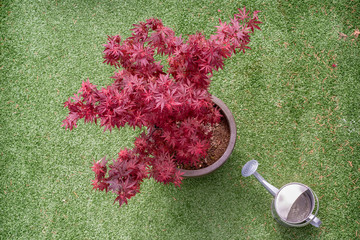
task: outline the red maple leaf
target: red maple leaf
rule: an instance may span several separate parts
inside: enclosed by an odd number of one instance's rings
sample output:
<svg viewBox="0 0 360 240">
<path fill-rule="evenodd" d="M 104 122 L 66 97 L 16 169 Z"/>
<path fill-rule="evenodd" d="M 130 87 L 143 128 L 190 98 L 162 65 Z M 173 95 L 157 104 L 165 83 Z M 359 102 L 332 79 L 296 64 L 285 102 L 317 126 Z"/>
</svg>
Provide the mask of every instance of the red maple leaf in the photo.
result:
<svg viewBox="0 0 360 240">
<path fill-rule="evenodd" d="M 111 130 L 115 127 L 119 128 L 127 125 L 137 128 L 147 127 L 147 131 L 143 132 L 141 136 L 135 139 L 134 148 L 130 150 L 126 149 L 120 151 L 116 160 L 107 168 L 107 162 L 105 158 L 93 164 L 92 169 L 96 175 L 92 185 L 96 189 L 114 192 L 117 196 L 115 200 L 121 205 L 125 203 L 138 192 L 142 181 L 150 176 L 159 182 L 166 184 L 171 183 L 180 186 L 182 178 L 181 172 L 177 170 L 177 164 L 195 166 L 199 163 L 201 157 L 205 156 L 208 148 L 210 135 L 204 132 L 207 125 L 217 123 L 221 117 L 219 110 L 214 109 L 209 90 L 211 79 L 213 72 L 223 68 L 225 60 L 234 54 L 249 49 L 250 36 L 255 29 L 259 29 L 258 10 L 252 13 L 244 7 L 227 23 L 220 20 L 215 34 L 208 38 L 200 32 L 189 36 L 187 41 L 180 36 L 176 36 L 173 30 L 163 25 L 160 19 L 152 18 L 134 25 L 131 36 L 124 40 L 119 36 L 108 36 L 104 51 L 104 62 L 115 67 L 116 71 L 111 78 L 115 81 L 108 86 L 101 89 L 90 83 L 89 79 L 82 82 L 79 92 L 64 103 L 64 107 L 68 108 L 69 113 L 62 123 L 65 128 L 71 130 L 76 127 L 78 119 L 84 119 L 85 123 L 99 121 L 104 130 Z M 167 73 L 161 62 L 155 62 L 155 55 L 167 55 L 168 66 Z"/>
</svg>

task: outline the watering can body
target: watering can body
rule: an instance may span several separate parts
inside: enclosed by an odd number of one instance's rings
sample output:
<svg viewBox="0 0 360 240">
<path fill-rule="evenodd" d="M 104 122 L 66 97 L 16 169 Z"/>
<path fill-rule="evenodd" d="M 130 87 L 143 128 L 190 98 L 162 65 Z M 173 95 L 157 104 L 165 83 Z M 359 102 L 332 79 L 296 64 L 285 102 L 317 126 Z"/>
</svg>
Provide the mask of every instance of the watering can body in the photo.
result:
<svg viewBox="0 0 360 240">
<path fill-rule="evenodd" d="M 260 174 L 256 172 L 259 163 L 255 160 L 251 160 L 245 164 L 242 170 L 242 175 L 245 177 L 254 175 L 256 178 L 274 198 L 272 204 L 271 209 L 273 216 L 277 221 L 286 226 L 297 227 L 301 227 L 310 224 L 318 228 L 322 223 L 320 219 L 316 217 L 319 207 L 319 202 L 315 193 L 307 186 L 300 183 L 290 183 L 285 185 L 280 189 L 276 188 L 264 179 Z M 313 211 L 317 204 L 315 215 Z"/>
</svg>

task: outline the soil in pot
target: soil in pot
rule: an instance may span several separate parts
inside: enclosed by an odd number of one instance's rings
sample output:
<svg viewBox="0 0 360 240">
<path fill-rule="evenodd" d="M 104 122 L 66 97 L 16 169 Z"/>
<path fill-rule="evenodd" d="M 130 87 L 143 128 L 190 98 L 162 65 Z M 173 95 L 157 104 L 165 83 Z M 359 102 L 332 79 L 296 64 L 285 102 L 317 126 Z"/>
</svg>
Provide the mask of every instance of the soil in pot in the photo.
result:
<svg viewBox="0 0 360 240">
<path fill-rule="evenodd" d="M 208 127 L 208 131 L 212 131 L 212 136 L 210 140 L 210 147 L 207 152 L 207 156 L 204 158 L 202 158 L 200 163 L 197 167 L 193 166 L 187 166 L 183 165 L 179 166 L 181 169 L 190 170 L 196 170 L 204 168 L 209 166 L 216 162 L 219 158 L 220 159 L 225 152 L 228 146 L 230 139 L 230 129 L 228 125 L 228 123 L 225 117 L 222 117 L 220 122 L 219 123 L 212 126 L 210 124 Z"/>
</svg>

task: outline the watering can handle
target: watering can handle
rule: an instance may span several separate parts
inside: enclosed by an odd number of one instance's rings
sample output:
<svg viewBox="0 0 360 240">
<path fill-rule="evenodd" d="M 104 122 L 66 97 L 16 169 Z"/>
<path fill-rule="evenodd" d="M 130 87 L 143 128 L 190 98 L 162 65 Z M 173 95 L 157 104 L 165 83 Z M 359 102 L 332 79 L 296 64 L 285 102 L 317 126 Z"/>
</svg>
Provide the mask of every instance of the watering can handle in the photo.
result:
<svg viewBox="0 0 360 240">
<path fill-rule="evenodd" d="M 317 213 L 319 209 L 319 201 L 317 196 L 315 192 L 313 192 L 315 198 L 317 203 L 317 207 L 315 212 L 315 216 L 314 214 L 310 214 L 307 220 L 308 222 L 310 219 L 310 224 L 314 226 L 315 227 L 319 228 L 322 223 L 322 221 L 317 217 L 316 216 Z"/>
<path fill-rule="evenodd" d="M 319 228 L 322 223 L 322 221 L 318 218 L 316 217 L 312 214 L 311 214 L 308 219 L 312 219 L 313 220 L 309 223 L 312 225 Z"/>
</svg>

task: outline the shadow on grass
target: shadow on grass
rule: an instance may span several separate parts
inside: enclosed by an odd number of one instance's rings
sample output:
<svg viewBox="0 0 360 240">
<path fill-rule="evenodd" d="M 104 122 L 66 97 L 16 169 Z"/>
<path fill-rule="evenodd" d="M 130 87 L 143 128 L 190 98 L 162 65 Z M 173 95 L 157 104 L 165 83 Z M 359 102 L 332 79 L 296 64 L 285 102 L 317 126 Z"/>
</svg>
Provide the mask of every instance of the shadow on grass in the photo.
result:
<svg viewBox="0 0 360 240">
<path fill-rule="evenodd" d="M 235 160 L 236 156 L 233 155 L 229 161 L 222 168 L 207 176 L 200 178 L 184 179 L 182 189 L 171 189 L 167 187 L 164 188 L 164 195 L 169 195 L 173 200 L 168 202 L 165 212 L 167 220 L 164 233 L 163 231 L 164 236 L 183 237 L 189 235 L 195 239 L 237 239 L 258 238 L 269 235 L 279 235 L 275 232 L 280 232 L 283 238 L 312 238 L 320 230 L 311 226 L 307 226 L 303 228 L 287 228 L 277 223 L 272 217 L 270 210 L 270 206 L 272 198 L 260 184 L 253 178 L 246 179 L 241 176 L 240 172 L 241 168 L 231 167 L 235 164 L 239 164 Z"/>
</svg>

